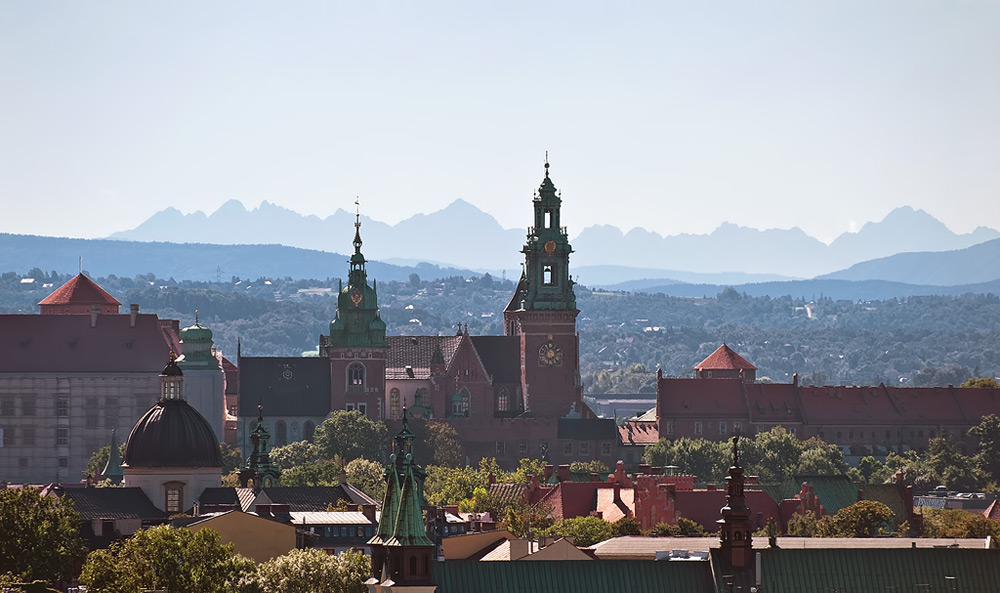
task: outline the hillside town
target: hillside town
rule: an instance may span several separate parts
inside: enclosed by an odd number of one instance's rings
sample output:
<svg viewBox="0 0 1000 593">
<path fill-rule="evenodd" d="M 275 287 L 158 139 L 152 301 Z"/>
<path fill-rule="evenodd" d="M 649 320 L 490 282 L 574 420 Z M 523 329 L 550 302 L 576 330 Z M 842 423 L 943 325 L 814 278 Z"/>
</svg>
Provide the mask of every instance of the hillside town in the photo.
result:
<svg viewBox="0 0 1000 593">
<path fill-rule="evenodd" d="M 0 584 L 15 591 L 37 581 L 63 590 L 126 591 L 150 590 L 283 591 L 280 578 L 301 579 L 308 591 L 603 591 L 619 587 L 668 591 L 991 591 L 1000 579 L 1000 506 L 997 502 L 1000 389 L 992 378 L 942 386 L 826 385 L 758 380 L 756 366 L 723 342 L 686 377 L 656 376 L 653 405 L 625 418 L 600 413 L 584 400 L 577 304 L 562 198 L 545 163 L 540 187 L 522 204 L 527 227 L 521 275 L 503 311 L 503 335 L 476 335 L 460 322 L 449 336 L 389 335 L 380 311 L 377 279 L 368 277 L 360 213 L 356 210 L 350 260 L 337 294 L 337 315 L 319 330 L 316 356 L 256 357 L 222 352 L 197 316 L 191 326 L 128 307 L 82 272 L 40 300 L 38 314 L 0 315 L 0 524 L 5 526 L 0 552 Z M 192 551 L 169 569 L 157 557 L 167 549 Z M 940 479 L 970 487 L 962 492 L 934 482 Z"/>
</svg>

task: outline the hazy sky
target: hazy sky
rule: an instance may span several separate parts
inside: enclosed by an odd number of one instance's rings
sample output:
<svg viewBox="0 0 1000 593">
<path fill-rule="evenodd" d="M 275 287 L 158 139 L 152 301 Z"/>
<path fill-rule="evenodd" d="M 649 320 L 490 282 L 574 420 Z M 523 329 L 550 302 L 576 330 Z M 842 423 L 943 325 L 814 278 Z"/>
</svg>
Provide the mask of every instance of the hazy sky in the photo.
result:
<svg viewBox="0 0 1000 593">
<path fill-rule="evenodd" d="M 608 223 L 627 229 L 639 226 L 665 234 L 709 232 L 724 220 L 759 228 L 798 226 L 825 241 L 905 204 L 926 210 L 960 233 L 981 225 L 1000 227 L 1000 0 L 937 2 L 920 1 L 478 2 L 59 2 L 6 0 L 0 4 L 0 231 L 95 238 L 135 226 L 163 207 L 211 212 L 233 197 L 253 207 L 265 199 L 300 212 L 326 216 L 360 198 L 366 215 L 389 222 L 442 208 L 458 197 L 472 202 L 510 228 L 530 225 L 529 204 L 547 149 L 572 236 L 591 224 Z"/>
</svg>

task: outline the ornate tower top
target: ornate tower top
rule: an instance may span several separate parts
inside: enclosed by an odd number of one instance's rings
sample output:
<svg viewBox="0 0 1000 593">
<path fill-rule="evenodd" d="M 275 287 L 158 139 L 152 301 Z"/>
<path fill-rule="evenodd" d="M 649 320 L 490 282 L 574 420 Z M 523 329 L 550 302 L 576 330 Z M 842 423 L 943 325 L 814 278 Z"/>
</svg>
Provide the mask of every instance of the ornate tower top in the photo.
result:
<svg viewBox="0 0 1000 593">
<path fill-rule="evenodd" d="M 239 472 L 238 481 L 244 487 L 252 486 L 256 491 L 263 487 L 269 487 L 278 485 L 281 470 L 277 464 L 270 461 L 269 456 L 270 449 L 268 445 L 270 436 L 263 424 L 262 411 L 262 405 L 258 405 L 258 413 L 257 426 L 250 435 L 252 450 Z"/>
<path fill-rule="evenodd" d="M 733 464 L 729 469 L 729 476 L 725 479 L 727 487 L 726 504 L 721 510 L 722 518 L 718 520 L 722 553 L 727 562 L 734 566 L 748 566 L 753 552 L 752 545 L 752 534 L 755 528 L 754 522 L 750 520 L 751 510 L 746 506 L 744 490 L 745 480 L 743 468 L 739 465 L 738 434 L 732 437 Z"/>
</svg>

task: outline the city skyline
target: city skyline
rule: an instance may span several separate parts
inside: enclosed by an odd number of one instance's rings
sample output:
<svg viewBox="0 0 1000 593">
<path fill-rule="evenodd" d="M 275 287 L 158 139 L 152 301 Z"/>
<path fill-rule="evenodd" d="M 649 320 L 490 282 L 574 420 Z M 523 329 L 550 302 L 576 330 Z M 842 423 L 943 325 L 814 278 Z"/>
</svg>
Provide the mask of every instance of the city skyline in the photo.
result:
<svg viewBox="0 0 1000 593">
<path fill-rule="evenodd" d="M 484 9 L 449 3 L 427 6 L 302 3 L 278 8 L 261 3 L 153 6 L 114 2 L 47 9 L 38 3 L 12 2 L 0 7 L 0 104 L 10 116 L 0 126 L 0 232 L 92 238 L 130 229 L 165 207 L 210 213 L 232 198 L 252 209 L 264 199 L 300 213 L 327 217 L 360 197 L 367 216 L 391 224 L 464 198 L 511 229 L 524 226 L 518 203 L 539 183 L 545 151 L 549 151 L 553 179 L 570 205 L 563 222 L 574 233 L 594 224 L 640 227 L 665 235 L 709 233 L 724 221 L 760 229 L 797 227 L 826 243 L 905 204 L 926 211 L 960 234 L 1000 218 L 1000 175 L 996 171 L 1000 130 L 1000 2 L 880 2 L 696 6 L 673 3 L 609 8 L 598 4 L 512 4 Z"/>
</svg>

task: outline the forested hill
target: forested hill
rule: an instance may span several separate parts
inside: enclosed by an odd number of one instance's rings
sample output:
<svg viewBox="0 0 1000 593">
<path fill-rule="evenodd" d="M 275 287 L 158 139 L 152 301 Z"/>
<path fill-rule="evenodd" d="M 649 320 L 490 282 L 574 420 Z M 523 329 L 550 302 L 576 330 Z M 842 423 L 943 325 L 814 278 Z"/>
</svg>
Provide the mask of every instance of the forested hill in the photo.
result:
<svg viewBox="0 0 1000 593">
<path fill-rule="evenodd" d="M 725 341 L 759 368 L 758 376 L 786 382 L 794 371 L 811 383 L 959 383 L 972 375 L 1000 375 L 1000 298 L 991 293 L 859 301 L 840 300 L 751 297 L 731 288 L 706 298 L 681 298 L 658 294 L 599 291 L 577 286 L 582 371 L 587 393 L 627 393 L 653 390 L 653 374 L 658 364 L 667 375 L 683 375 Z M 124 304 L 139 303 L 142 309 L 193 324 L 195 308 L 201 311 L 201 322 L 214 329 L 217 346 L 234 358 L 237 338 L 241 338 L 244 355 L 296 355 L 316 349 L 319 334 L 326 333 L 335 311 L 336 279 L 327 281 L 268 279 L 202 283 L 167 281 L 150 276 L 124 277 L 95 278 Z M 423 280 L 414 274 L 406 281 L 379 282 L 381 313 L 390 334 L 429 335 L 454 333 L 457 323 L 467 323 L 472 334 L 502 334 L 502 310 L 513 290 L 513 283 L 488 277 Z M 14 273 L 0 275 L 0 312 L 38 312 L 35 304 L 70 276 L 36 273 L 37 277 L 25 283 Z"/>
</svg>

